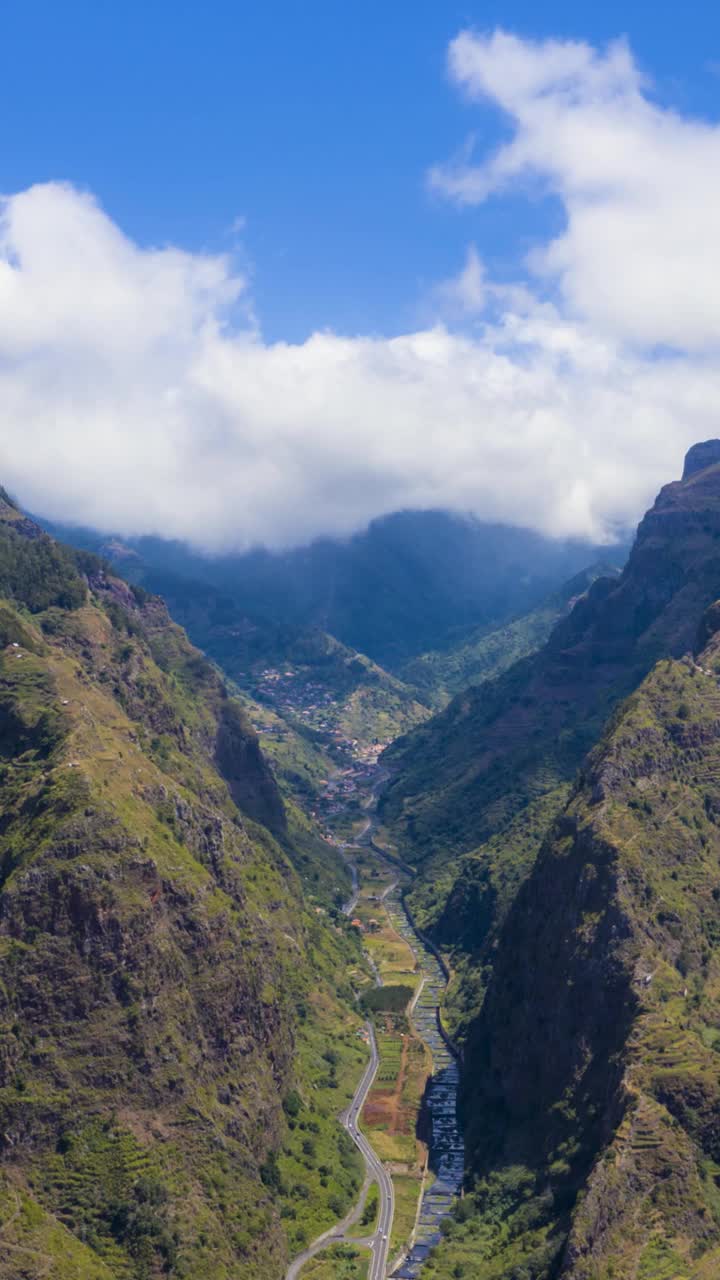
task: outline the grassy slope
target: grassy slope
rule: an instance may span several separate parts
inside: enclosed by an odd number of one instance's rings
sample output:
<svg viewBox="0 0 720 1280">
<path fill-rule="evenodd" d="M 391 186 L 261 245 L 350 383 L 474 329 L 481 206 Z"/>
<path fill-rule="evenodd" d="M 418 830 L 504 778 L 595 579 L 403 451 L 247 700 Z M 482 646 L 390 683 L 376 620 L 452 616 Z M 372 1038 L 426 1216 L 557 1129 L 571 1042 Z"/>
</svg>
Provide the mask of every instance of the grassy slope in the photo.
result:
<svg viewBox="0 0 720 1280">
<path fill-rule="evenodd" d="M 468 1027 L 479 1013 L 490 976 L 502 927 L 520 886 L 531 869 L 549 827 L 566 800 L 570 789 L 566 783 L 533 801 L 505 829 L 469 853 L 453 858 L 441 856 L 425 864 L 422 875 L 409 887 L 408 900 L 415 918 L 422 929 L 431 934 L 443 953 L 452 972 L 445 999 L 444 1016 L 448 1030 L 459 1041 L 464 1040 Z"/>
<path fill-rule="evenodd" d="M 176 1277 L 278 1276 L 290 1244 L 334 1217 L 336 1203 L 348 1203 L 362 1174 L 334 1119 L 362 1057 L 354 1036 L 358 1016 L 331 993 L 338 971 L 357 962 L 357 944 L 302 911 L 298 880 L 285 851 L 266 829 L 241 816 L 216 765 L 217 742 L 231 723 L 232 758 L 225 761 L 233 793 L 279 817 L 270 779 L 240 713 L 230 712 L 220 680 L 153 601 L 144 601 L 97 567 L 22 529 L 12 507 L 0 511 L 0 668 L 0 1110 L 3 1138 L 0 1209 L 0 1276 L 29 1276 L 148 1277 L 162 1269 Z M 309 1131 L 333 1175 L 314 1177 L 303 1147 Z M 335 1036 L 338 1056 L 332 1070 L 319 1049 Z M 90 593 L 77 566 L 94 575 Z"/>
<path fill-rule="evenodd" d="M 392 825 L 395 837 L 417 862 L 438 852 L 467 852 L 504 827 L 529 800 L 572 778 L 581 759 L 597 739 L 613 706 L 639 683 L 656 659 L 666 654 L 680 655 L 691 645 L 703 611 L 715 599 L 720 582 L 720 466 L 713 466 L 689 479 L 666 486 L 642 522 L 628 562 L 619 579 L 600 578 L 554 631 L 546 645 L 534 656 L 521 660 L 500 677 L 459 694 L 443 713 L 394 746 L 389 755 L 397 774 L 383 802 L 383 818 Z"/>
<path fill-rule="evenodd" d="M 366 1280 L 370 1257 L 368 1251 L 348 1244 L 334 1246 L 318 1255 L 307 1263 L 302 1272 L 302 1280 Z"/>
</svg>

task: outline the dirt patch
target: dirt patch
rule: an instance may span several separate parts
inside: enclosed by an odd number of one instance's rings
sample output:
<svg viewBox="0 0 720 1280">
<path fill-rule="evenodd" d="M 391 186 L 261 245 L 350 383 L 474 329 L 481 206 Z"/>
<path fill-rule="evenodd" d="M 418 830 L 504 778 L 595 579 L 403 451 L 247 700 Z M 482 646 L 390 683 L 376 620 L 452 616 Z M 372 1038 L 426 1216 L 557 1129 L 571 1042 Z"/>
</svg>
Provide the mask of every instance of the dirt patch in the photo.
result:
<svg viewBox="0 0 720 1280">
<path fill-rule="evenodd" d="M 403 1094 L 405 1087 L 409 1059 L 408 1044 L 410 1037 L 401 1035 L 401 1053 L 398 1073 L 394 1085 L 389 1088 L 373 1088 L 365 1106 L 365 1115 L 367 1123 L 373 1127 L 382 1127 L 391 1135 L 401 1134 L 410 1136 L 414 1133 L 415 1117 L 413 1109 L 403 1104 Z"/>
</svg>

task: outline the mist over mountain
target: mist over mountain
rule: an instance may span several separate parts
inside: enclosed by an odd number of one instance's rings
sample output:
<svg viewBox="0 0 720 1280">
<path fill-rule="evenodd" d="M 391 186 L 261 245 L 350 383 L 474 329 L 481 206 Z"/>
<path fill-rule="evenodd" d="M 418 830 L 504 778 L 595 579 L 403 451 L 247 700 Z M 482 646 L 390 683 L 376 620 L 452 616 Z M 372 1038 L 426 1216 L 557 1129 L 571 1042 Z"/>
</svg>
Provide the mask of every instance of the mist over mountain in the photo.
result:
<svg viewBox="0 0 720 1280">
<path fill-rule="evenodd" d="M 441 649 L 459 642 L 464 629 L 493 626 L 528 611 L 573 575 L 601 557 L 621 565 L 627 552 L 624 546 L 598 548 L 579 540 L 550 539 L 527 529 L 490 523 L 436 511 L 401 512 L 371 523 L 366 531 L 344 541 L 323 539 L 289 552 L 256 551 L 219 557 L 202 556 L 183 544 L 154 538 L 114 539 L 82 529 L 49 525 L 68 541 L 101 552 L 120 566 L 124 574 L 164 594 L 165 575 L 172 575 L 175 599 L 181 578 L 210 586 L 245 615 L 271 623 L 323 630 L 389 668 L 428 650 Z"/>
<path fill-rule="evenodd" d="M 689 450 L 681 479 L 665 486 L 641 523 L 628 562 L 619 578 L 599 578 L 539 650 L 498 677 L 458 695 L 448 708 L 386 753 L 395 775 L 383 799 L 384 820 L 398 847 L 419 869 L 409 893 L 415 915 L 449 956 L 454 972 L 447 1015 L 465 1046 L 464 1112 L 467 1129 L 468 1184 L 474 1192 L 428 1274 L 443 1277 L 468 1264 L 478 1276 L 522 1275 L 580 1280 L 609 1276 L 711 1277 L 720 1261 L 720 1219 L 714 1198 L 717 1145 L 717 1000 L 720 948 L 717 734 L 718 712 L 718 596 L 720 592 L 720 442 L 714 439 Z"/>
</svg>

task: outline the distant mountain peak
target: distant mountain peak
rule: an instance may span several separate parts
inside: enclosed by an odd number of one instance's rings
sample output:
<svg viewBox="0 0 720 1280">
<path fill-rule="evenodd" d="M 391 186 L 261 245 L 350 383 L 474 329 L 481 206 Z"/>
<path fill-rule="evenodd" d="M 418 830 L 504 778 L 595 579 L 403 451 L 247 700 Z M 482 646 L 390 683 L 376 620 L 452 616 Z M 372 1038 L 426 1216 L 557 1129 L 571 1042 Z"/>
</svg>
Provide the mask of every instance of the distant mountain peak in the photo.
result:
<svg viewBox="0 0 720 1280">
<path fill-rule="evenodd" d="M 685 458 L 682 480 L 685 481 L 693 475 L 713 465 L 720 463 L 720 439 L 711 439 L 704 442 L 700 442 L 692 446 L 688 451 Z"/>
</svg>

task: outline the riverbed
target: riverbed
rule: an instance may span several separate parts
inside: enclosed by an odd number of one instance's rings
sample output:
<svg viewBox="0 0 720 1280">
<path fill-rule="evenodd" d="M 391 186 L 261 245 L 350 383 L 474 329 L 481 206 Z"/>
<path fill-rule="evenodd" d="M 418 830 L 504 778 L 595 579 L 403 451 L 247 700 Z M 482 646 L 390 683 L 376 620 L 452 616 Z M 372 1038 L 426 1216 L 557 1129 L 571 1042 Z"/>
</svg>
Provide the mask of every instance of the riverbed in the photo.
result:
<svg viewBox="0 0 720 1280">
<path fill-rule="evenodd" d="M 391 1274 L 399 1280 L 414 1280 L 422 1274 L 423 1266 L 431 1249 L 443 1239 L 439 1224 L 451 1213 L 453 1203 L 462 1190 L 464 1166 L 464 1146 L 458 1119 L 459 1063 L 440 1032 L 439 1008 L 446 985 L 446 976 L 439 961 L 414 928 L 405 909 L 399 889 L 395 888 L 387 897 L 386 904 L 394 927 L 412 947 L 425 982 L 411 1016 L 415 1031 L 429 1047 L 432 1055 L 432 1076 L 426 1091 L 426 1104 L 429 1128 L 429 1170 L 431 1175 L 422 1197 L 412 1247 L 403 1262 Z"/>
</svg>

